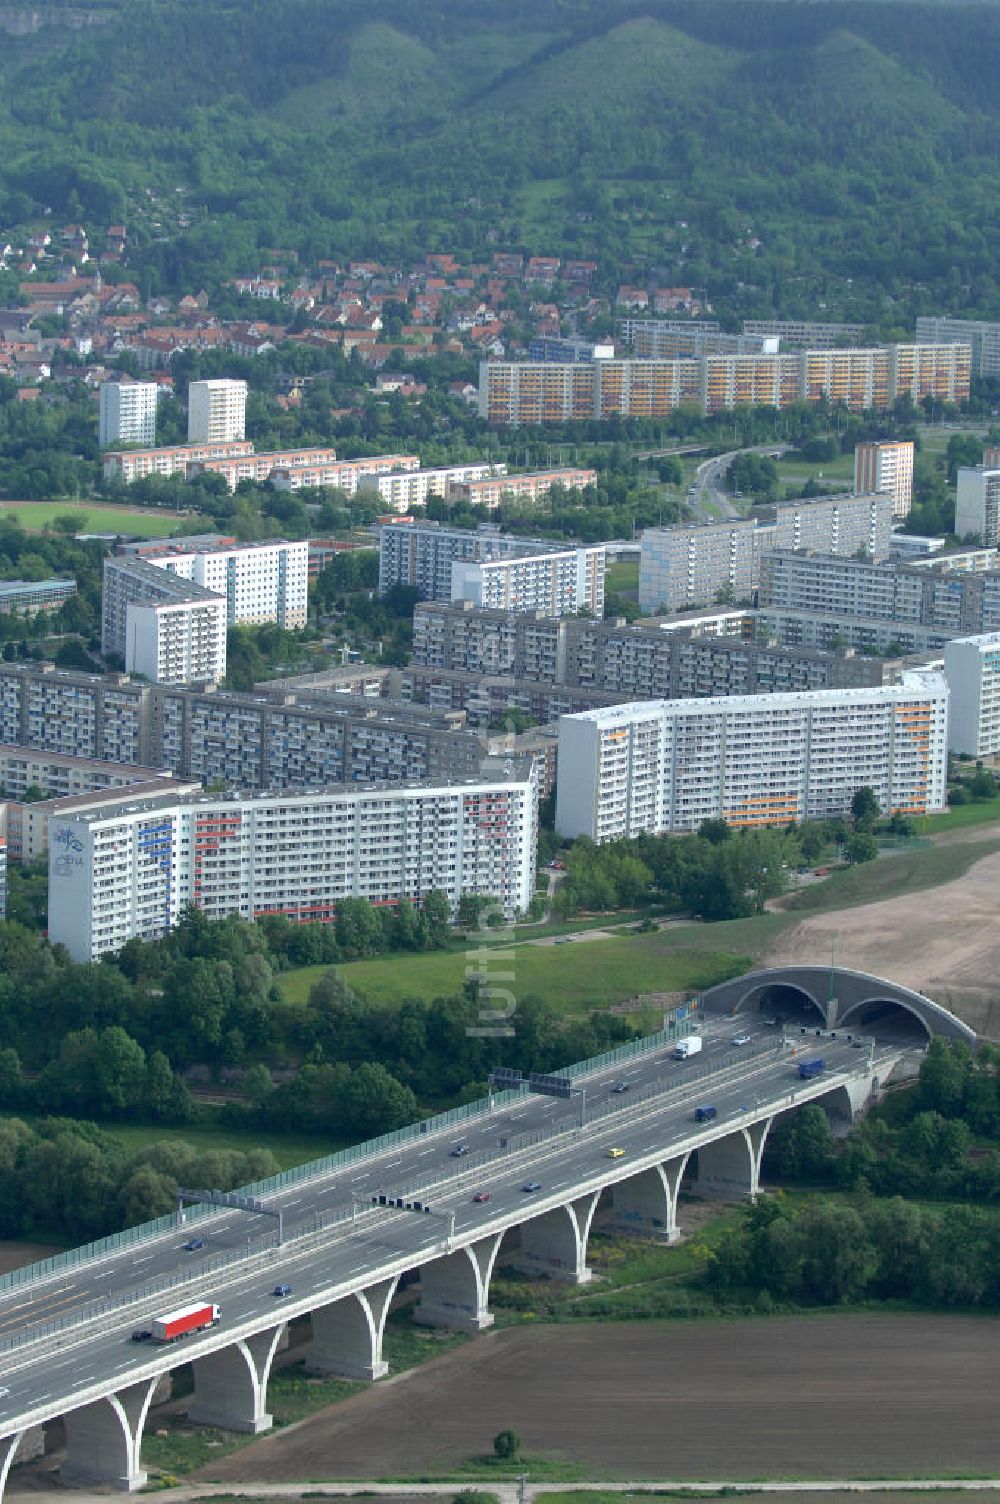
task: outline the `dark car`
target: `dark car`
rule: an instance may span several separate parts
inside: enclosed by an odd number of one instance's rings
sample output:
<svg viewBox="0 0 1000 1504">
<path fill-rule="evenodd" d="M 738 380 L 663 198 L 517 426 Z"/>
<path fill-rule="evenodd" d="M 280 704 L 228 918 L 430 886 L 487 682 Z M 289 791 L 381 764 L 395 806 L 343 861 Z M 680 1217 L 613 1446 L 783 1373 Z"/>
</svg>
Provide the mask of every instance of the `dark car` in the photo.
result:
<svg viewBox="0 0 1000 1504">
<path fill-rule="evenodd" d="M 464 1143 L 458 1143 L 450 1150 L 450 1157 L 462 1157 L 470 1152 L 468 1144 Z"/>
<path fill-rule="evenodd" d="M 183 1250 L 190 1252 L 201 1250 L 205 1245 L 205 1240 L 200 1237 L 191 1237 L 183 1246 Z"/>
<path fill-rule="evenodd" d="M 622 1094 L 629 1090 L 628 1083 L 624 1082 L 618 1082 L 611 1088 L 612 1094 Z"/>
<path fill-rule="evenodd" d="M 274 1287 L 273 1296 L 277 1298 L 281 1298 L 289 1296 L 293 1291 L 293 1285 L 285 1283 L 279 1283 Z"/>
<path fill-rule="evenodd" d="M 531 1193 L 536 1192 L 541 1189 L 541 1183 L 534 1180 L 529 1180 L 523 1184 L 522 1189 L 525 1193 Z"/>
<path fill-rule="evenodd" d="M 136 1329 L 131 1334 L 131 1340 L 134 1342 L 142 1342 L 151 1340 L 152 1334 L 151 1329 Z"/>
<path fill-rule="evenodd" d="M 490 1202 L 492 1199 L 492 1193 L 486 1189 L 475 1193 L 472 1199 L 474 1203 L 483 1204 Z"/>
</svg>

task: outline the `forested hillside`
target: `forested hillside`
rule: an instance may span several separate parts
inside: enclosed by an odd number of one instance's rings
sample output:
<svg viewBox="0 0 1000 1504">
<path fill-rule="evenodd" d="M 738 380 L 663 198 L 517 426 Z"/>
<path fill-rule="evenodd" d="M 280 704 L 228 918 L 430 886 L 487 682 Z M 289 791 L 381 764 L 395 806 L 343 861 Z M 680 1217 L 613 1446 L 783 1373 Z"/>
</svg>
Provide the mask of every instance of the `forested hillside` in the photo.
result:
<svg viewBox="0 0 1000 1504">
<path fill-rule="evenodd" d="M 941 307 L 1000 315 L 997 248 L 1000 217 L 1000 6 L 860 0 L 506 0 L 442 0 L 434 5 L 388 0 L 125 0 L 84 8 L 91 24 L 6 27 L 0 52 L 0 235 L 47 207 L 60 219 L 129 223 L 132 262 L 150 289 L 184 290 L 259 266 L 263 249 L 293 249 L 307 256 L 404 258 L 439 249 L 479 256 L 504 247 L 598 259 L 609 279 L 652 267 L 747 311 L 829 312 L 907 324 L 917 310 Z M 0 0 L 0 26 L 19 10 Z M 63 12 L 45 4 L 32 8 L 46 20 Z"/>
</svg>

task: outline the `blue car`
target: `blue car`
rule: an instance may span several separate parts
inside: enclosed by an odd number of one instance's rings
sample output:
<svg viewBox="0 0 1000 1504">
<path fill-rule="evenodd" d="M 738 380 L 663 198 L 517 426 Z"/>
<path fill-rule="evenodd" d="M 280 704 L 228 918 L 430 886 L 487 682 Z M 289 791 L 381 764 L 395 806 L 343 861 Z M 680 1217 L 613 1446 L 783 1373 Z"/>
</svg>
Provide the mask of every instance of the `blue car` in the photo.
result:
<svg viewBox="0 0 1000 1504">
<path fill-rule="evenodd" d="M 273 1292 L 274 1297 L 281 1298 L 289 1296 L 293 1292 L 293 1288 L 292 1284 L 282 1283 L 275 1286 Z"/>
<path fill-rule="evenodd" d="M 534 1180 L 531 1180 L 523 1184 L 522 1189 L 525 1193 L 533 1193 L 539 1191 L 541 1188 L 541 1183 Z"/>
<path fill-rule="evenodd" d="M 196 1251 L 202 1249 L 205 1245 L 205 1240 L 200 1237 L 193 1237 L 183 1245 L 183 1250 L 190 1252 Z"/>
</svg>

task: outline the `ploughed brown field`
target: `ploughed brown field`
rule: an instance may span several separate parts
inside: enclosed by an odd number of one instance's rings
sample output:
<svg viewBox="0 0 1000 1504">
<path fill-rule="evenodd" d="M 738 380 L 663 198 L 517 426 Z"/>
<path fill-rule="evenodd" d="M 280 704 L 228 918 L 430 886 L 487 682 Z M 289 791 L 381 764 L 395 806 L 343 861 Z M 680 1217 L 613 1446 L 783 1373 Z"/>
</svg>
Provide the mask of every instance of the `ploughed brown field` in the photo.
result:
<svg viewBox="0 0 1000 1504">
<path fill-rule="evenodd" d="M 493 1435 L 510 1425 L 520 1434 L 527 1458 L 566 1459 L 592 1478 L 709 1479 L 995 1476 L 999 1475 L 1000 1324 L 988 1318 L 845 1315 L 698 1323 L 623 1323 L 510 1329 L 484 1336 L 394 1381 L 385 1382 L 203 1469 L 193 1477 L 234 1483 L 381 1478 L 450 1472 L 469 1459 L 491 1453 Z"/>
</svg>

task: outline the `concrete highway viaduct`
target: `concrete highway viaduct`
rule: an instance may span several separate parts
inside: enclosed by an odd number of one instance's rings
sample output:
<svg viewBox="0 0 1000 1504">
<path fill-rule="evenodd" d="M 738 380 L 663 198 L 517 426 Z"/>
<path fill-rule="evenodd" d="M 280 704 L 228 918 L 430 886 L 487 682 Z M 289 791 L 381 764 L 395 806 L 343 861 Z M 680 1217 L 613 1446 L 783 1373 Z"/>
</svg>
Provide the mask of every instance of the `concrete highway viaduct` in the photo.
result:
<svg viewBox="0 0 1000 1504">
<path fill-rule="evenodd" d="M 910 1046 L 829 1030 L 831 998 L 837 1021 L 849 1021 L 877 1003 L 897 1003 L 931 1032 L 966 1038 L 964 1026 L 927 1000 L 860 973 L 836 972 L 832 991 L 829 968 L 808 967 L 753 974 L 711 990 L 701 1002 L 705 1061 L 671 1062 L 673 1044 L 656 1035 L 619 1060 L 573 1068 L 589 1092 L 588 1120 L 520 1138 L 505 1150 L 454 1158 L 450 1126 L 437 1148 L 415 1135 L 412 1152 L 424 1178 L 407 1187 L 407 1206 L 373 1205 L 370 1186 L 384 1182 L 384 1168 L 364 1186 L 364 1199 L 318 1232 L 291 1233 L 280 1247 L 273 1236 L 196 1273 L 168 1247 L 163 1282 L 143 1287 L 136 1266 L 155 1254 L 144 1253 L 118 1275 L 117 1294 L 76 1326 L 49 1329 L 36 1324 L 50 1272 L 28 1280 L 27 1314 L 0 1319 L 0 1492 L 13 1461 L 47 1421 L 62 1416 L 67 1440 L 61 1480 L 132 1491 L 146 1483 L 140 1457 L 143 1429 L 155 1392 L 172 1369 L 190 1361 L 195 1379 L 189 1420 L 256 1435 L 270 1427 L 266 1386 L 291 1319 L 309 1316 L 312 1336 L 308 1365 L 317 1372 L 375 1381 L 388 1371 L 382 1351 L 386 1319 L 403 1274 L 420 1270 L 418 1322 L 480 1332 L 490 1326 L 489 1285 L 502 1246 L 525 1273 L 581 1284 L 590 1279 L 586 1248 L 599 1201 L 609 1226 L 669 1243 L 677 1238 L 681 1185 L 710 1198 L 756 1197 L 767 1136 L 777 1116 L 814 1100 L 846 1120 L 863 1113 Z M 130 1332 L 155 1314 L 199 1298 L 220 1303 L 224 1324 L 164 1348 L 129 1342 Z M 795 999 L 822 1015 L 803 1041 L 797 1015 L 781 1030 L 754 1014 Z M 827 1071 L 816 1080 L 799 1079 L 795 1058 L 804 1049 L 823 1052 Z M 523 1093 L 509 1121 L 553 1111 L 544 1098 Z M 483 1142 L 505 1143 L 493 1105 L 482 1103 Z M 749 1045 L 732 1048 L 733 1018 L 753 1020 Z M 697 1122 L 693 1107 L 708 1100 L 718 1111 L 714 1120 Z M 84 1266 L 91 1281 L 107 1278 L 100 1255 Z M 631 1070 L 634 1089 L 617 1096 L 613 1082 Z M 274 1280 L 290 1282 L 291 1297 L 275 1302 Z M 160 1232 L 135 1251 L 167 1247 Z M 493 1186 L 487 1202 L 473 1200 L 484 1183 Z M 440 1175 L 425 1162 L 440 1151 Z"/>
</svg>

